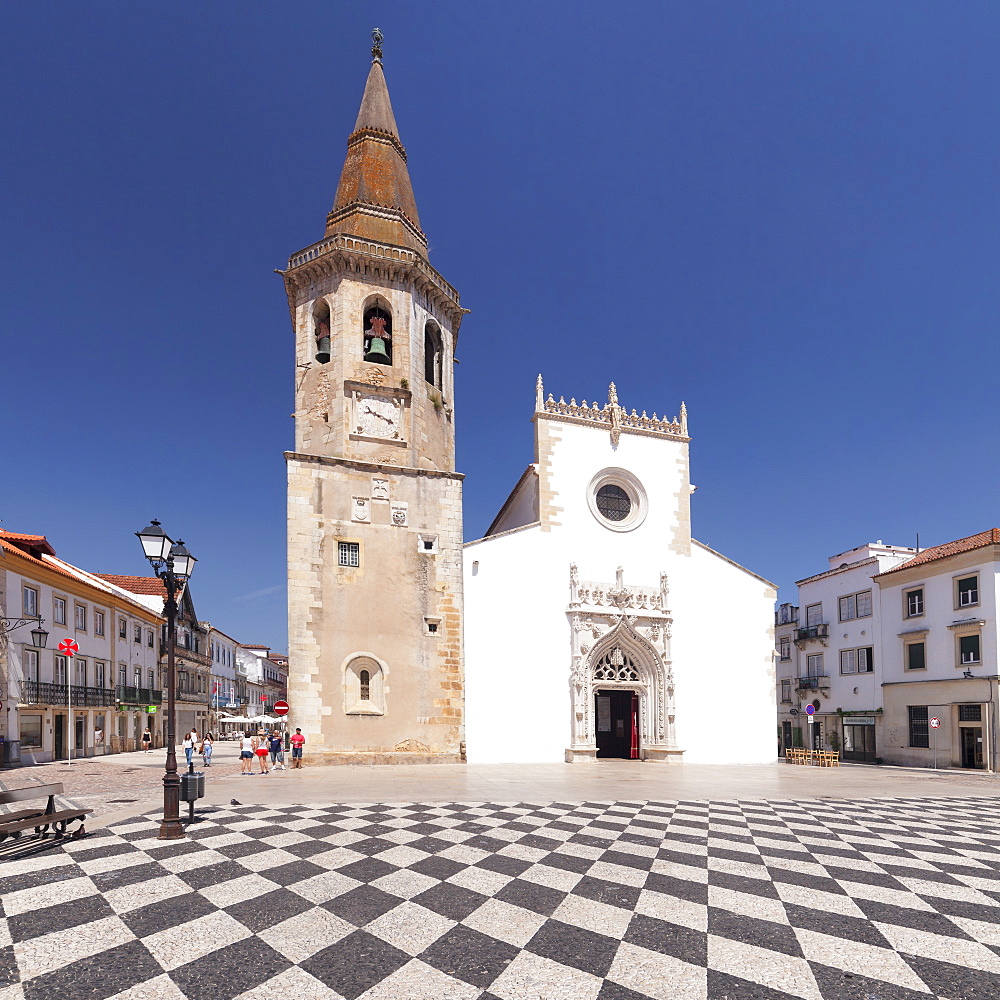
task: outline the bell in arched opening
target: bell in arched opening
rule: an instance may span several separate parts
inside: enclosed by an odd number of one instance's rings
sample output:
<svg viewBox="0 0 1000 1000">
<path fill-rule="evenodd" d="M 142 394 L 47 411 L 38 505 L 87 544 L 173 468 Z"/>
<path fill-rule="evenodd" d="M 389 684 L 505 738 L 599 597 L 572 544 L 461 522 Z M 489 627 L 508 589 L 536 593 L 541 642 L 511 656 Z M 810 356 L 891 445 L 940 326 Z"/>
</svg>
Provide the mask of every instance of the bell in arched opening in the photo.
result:
<svg viewBox="0 0 1000 1000">
<path fill-rule="evenodd" d="M 328 303 L 321 301 L 315 308 L 314 314 L 315 360 L 321 364 L 329 363 L 331 346 L 330 331 L 330 311 Z"/>
<path fill-rule="evenodd" d="M 364 345 L 365 350 L 364 357 L 365 362 L 387 365 L 392 365 L 392 347 L 391 316 L 384 310 L 376 307 L 366 311 L 365 318 Z"/>
</svg>

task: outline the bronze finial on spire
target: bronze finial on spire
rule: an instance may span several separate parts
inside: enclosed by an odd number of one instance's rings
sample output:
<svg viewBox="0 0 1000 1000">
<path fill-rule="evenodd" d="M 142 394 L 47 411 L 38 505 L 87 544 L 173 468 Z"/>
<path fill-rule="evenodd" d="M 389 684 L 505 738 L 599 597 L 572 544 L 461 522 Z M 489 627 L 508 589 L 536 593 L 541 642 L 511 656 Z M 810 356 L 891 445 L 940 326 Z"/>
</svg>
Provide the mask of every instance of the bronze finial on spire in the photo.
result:
<svg viewBox="0 0 1000 1000">
<path fill-rule="evenodd" d="M 382 43 L 384 36 L 379 28 L 375 27 L 372 31 L 372 53 L 373 61 L 377 62 L 381 62 L 382 56 Z"/>
</svg>

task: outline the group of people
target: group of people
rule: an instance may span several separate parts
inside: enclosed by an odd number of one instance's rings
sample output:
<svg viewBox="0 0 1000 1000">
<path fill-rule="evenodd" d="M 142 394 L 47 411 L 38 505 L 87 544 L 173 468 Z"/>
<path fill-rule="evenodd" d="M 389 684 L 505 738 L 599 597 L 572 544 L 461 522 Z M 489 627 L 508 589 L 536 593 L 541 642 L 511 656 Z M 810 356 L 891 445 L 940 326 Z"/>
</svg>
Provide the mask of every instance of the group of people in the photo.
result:
<svg viewBox="0 0 1000 1000">
<path fill-rule="evenodd" d="M 242 736 L 240 755 L 241 763 L 241 774 L 247 775 L 257 773 L 269 774 L 272 769 L 286 770 L 284 734 L 276 729 L 266 733 L 261 729 L 257 734 Z M 184 735 L 182 744 L 188 766 L 192 765 L 194 753 L 200 754 L 206 767 L 210 766 L 215 740 L 210 732 L 200 739 L 194 728 Z M 306 741 L 299 727 L 289 739 L 292 754 L 291 765 L 293 769 L 302 767 L 303 748 Z M 141 738 L 142 751 L 148 753 L 152 747 L 153 737 L 150 729 L 146 728 Z M 260 772 L 253 772 L 253 762 L 256 757 Z M 271 767 L 267 766 L 269 756 Z"/>
<path fill-rule="evenodd" d="M 200 741 L 196 730 L 192 728 L 190 732 L 186 733 L 183 740 L 183 748 L 185 753 L 186 761 L 189 766 L 193 763 L 193 755 L 197 752 L 202 756 L 205 767 L 211 766 L 211 760 L 214 744 L 213 734 L 207 733 Z M 145 742 L 146 734 L 144 734 L 143 741 Z"/>
<path fill-rule="evenodd" d="M 253 763 L 255 757 L 260 771 L 255 773 L 269 774 L 271 770 L 286 770 L 284 735 L 279 730 L 266 733 L 262 730 L 256 734 L 243 736 L 240 749 L 241 767 L 241 775 L 254 775 Z M 298 727 L 289 740 L 291 747 L 293 768 L 302 768 L 302 749 L 306 740 Z M 272 766 L 268 767 L 268 756 Z"/>
</svg>

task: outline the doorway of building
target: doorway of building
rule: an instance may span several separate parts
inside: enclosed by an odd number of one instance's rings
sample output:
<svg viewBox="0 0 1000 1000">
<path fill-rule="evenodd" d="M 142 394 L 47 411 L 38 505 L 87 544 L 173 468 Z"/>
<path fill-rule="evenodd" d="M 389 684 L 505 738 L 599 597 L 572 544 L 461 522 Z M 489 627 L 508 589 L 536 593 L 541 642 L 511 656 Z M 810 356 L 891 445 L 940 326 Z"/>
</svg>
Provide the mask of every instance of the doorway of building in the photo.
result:
<svg viewBox="0 0 1000 1000">
<path fill-rule="evenodd" d="M 74 717 L 75 735 L 74 747 L 76 752 L 83 754 L 85 750 L 85 727 L 86 719 L 82 716 Z"/>
<path fill-rule="evenodd" d="M 784 756 L 788 748 L 792 747 L 792 725 L 790 721 L 782 721 L 782 740 L 781 755 Z"/>
<path fill-rule="evenodd" d="M 595 694 L 595 706 L 597 758 L 639 759 L 638 733 L 638 696 L 636 692 L 615 690 L 598 690 Z"/>
<path fill-rule="evenodd" d="M 853 720 L 844 722 L 843 733 L 843 751 L 842 755 L 844 760 L 865 763 L 874 763 L 876 758 L 875 723 L 859 723 Z"/>
<path fill-rule="evenodd" d="M 66 717 L 61 714 L 56 714 L 54 718 L 54 760 L 63 760 L 66 756 Z"/>
<path fill-rule="evenodd" d="M 960 728 L 961 740 L 962 768 L 982 769 L 984 765 L 983 756 L 983 730 L 979 727 L 964 727 Z"/>
</svg>

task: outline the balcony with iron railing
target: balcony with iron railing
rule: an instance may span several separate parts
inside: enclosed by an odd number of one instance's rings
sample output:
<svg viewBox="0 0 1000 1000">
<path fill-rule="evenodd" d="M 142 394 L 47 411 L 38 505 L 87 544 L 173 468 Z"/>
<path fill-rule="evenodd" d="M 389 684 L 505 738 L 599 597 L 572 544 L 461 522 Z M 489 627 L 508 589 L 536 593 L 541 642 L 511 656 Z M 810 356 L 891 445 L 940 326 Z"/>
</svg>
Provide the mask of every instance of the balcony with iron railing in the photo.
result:
<svg viewBox="0 0 1000 1000">
<path fill-rule="evenodd" d="M 818 690 L 822 688 L 829 688 L 830 684 L 830 679 L 828 675 L 816 675 L 812 676 L 797 677 L 796 686 L 798 690 Z"/>
<path fill-rule="evenodd" d="M 71 704 L 76 707 L 113 707 L 116 703 L 115 689 L 73 685 L 71 692 L 68 684 L 62 684 L 27 680 L 22 682 L 19 700 L 20 704 L 61 706 Z"/>
<path fill-rule="evenodd" d="M 123 704 L 146 705 L 162 705 L 162 690 L 133 686 L 117 686 L 117 700 Z"/>
<path fill-rule="evenodd" d="M 815 640 L 827 640 L 829 632 L 829 625 L 824 623 L 807 626 L 803 628 L 797 628 L 795 634 L 795 640 L 797 643 Z"/>
</svg>

